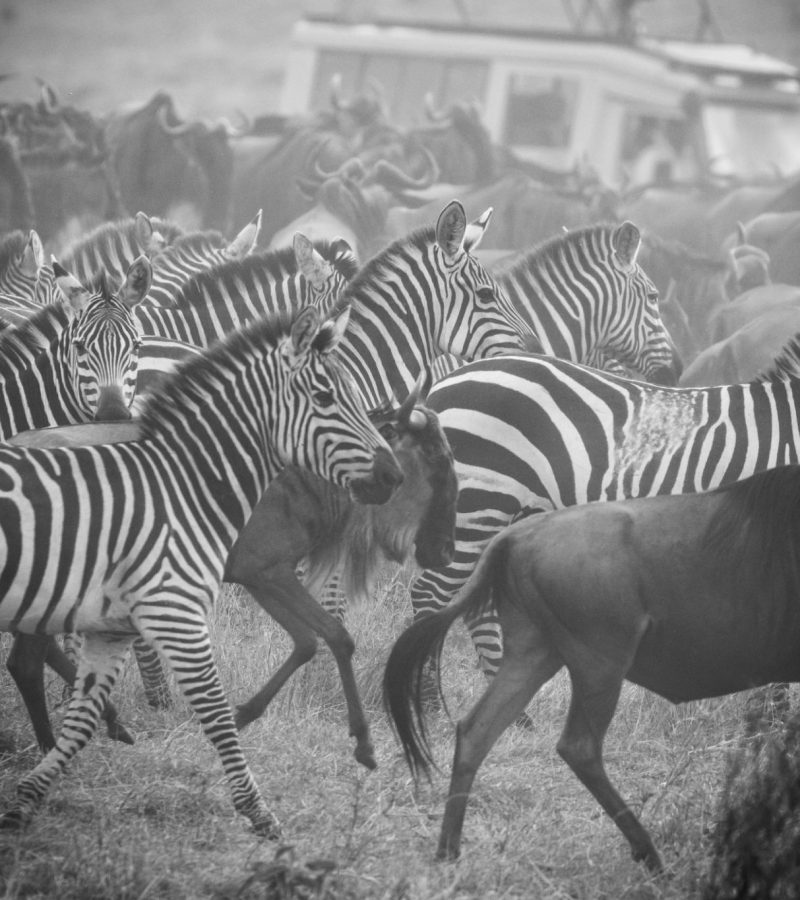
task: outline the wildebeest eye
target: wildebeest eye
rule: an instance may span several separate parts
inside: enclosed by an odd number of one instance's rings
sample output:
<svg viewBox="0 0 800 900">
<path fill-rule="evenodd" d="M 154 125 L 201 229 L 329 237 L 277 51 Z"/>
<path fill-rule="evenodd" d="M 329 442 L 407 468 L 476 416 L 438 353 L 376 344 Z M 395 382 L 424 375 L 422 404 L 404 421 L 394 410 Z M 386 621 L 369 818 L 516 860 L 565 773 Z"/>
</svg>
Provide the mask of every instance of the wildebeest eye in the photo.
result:
<svg viewBox="0 0 800 900">
<path fill-rule="evenodd" d="M 382 437 L 388 442 L 390 442 L 398 437 L 398 433 L 395 427 L 392 423 L 387 423 L 380 426 L 378 430 Z"/>
</svg>

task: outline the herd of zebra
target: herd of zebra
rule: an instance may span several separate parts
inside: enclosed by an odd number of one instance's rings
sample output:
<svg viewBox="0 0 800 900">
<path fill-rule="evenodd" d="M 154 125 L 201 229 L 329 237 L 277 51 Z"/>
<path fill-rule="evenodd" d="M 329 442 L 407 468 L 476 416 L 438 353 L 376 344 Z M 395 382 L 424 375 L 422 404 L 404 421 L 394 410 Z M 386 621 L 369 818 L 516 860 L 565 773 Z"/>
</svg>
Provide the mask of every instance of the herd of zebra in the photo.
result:
<svg viewBox="0 0 800 900">
<path fill-rule="evenodd" d="M 298 233 L 289 252 L 258 249 L 259 216 L 228 243 L 144 215 L 105 224 L 78 241 L 58 262 L 47 263 L 35 232 L 9 234 L 0 244 L 0 440 L 0 629 L 16 635 L 9 662 L 47 755 L 19 784 L 17 796 L 0 816 L 0 829 L 18 829 L 31 818 L 54 779 L 91 737 L 103 715 L 112 731 L 117 719 L 107 700 L 134 638 L 149 680 L 165 661 L 221 759 L 236 808 L 260 835 L 278 836 L 280 827 L 260 794 L 241 751 L 238 730 L 259 715 L 292 673 L 313 655 L 317 634 L 333 647 L 348 702 L 349 725 L 360 763 L 376 765 L 350 662 L 354 644 L 341 623 L 317 602 L 332 585 L 366 592 L 379 557 L 402 561 L 413 548 L 422 571 L 412 584 L 410 601 L 417 621 L 446 606 L 463 585 L 492 537 L 532 513 L 601 500 L 703 491 L 765 469 L 799 461 L 797 346 L 791 343 L 773 369 L 748 385 L 679 389 L 680 361 L 660 316 L 658 291 L 637 260 L 643 239 L 634 223 L 593 225 L 557 235 L 491 271 L 474 254 L 491 220 L 491 209 L 470 223 L 457 199 L 443 208 L 437 221 L 395 240 L 360 267 L 344 240 L 311 242 Z M 266 686 L 234 715 L 216 673 L 207 618 L 223 581 L 240 582 L 292 637 L 296 648 Z M 58 738 L 50 732 L 41 679 L 45 660 L 75 680 Z M 486 610 L 468 623 L 483 670 L 491 679 L 503 654 L 498 618 Z M 84 635 L 76 674 L 64 661 L 51 636 L 70 631 Z M 56 426 L 78 426 L 60 447 Z M 341 518 L 319 525 L 332 503 Z"/>
</svg>

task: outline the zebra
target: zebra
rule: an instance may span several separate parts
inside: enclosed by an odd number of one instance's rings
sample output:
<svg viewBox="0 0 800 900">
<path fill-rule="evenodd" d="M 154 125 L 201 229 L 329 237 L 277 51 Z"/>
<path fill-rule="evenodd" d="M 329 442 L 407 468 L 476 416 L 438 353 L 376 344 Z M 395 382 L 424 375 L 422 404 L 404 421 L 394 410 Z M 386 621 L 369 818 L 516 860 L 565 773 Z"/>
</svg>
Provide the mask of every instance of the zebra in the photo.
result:
<svg viewBox="0 0 800 900">
<path fill-rule="evenodd" d="M 343 241 L 310 242 L 303 234 L 296 234 L 292 248 L 253 254 L 242 259 L 227 262 L 196 274 L 184 284 L 171 305 L 144 304 L 137 309 L 137 315 L 145 334 L 158 336 L 202 348 L 209 345 L 230 331 L 258 317 L 292 311 L 310 303 L 323 311 L 331 308 L 335 300 L 357 271 L 357 264 L 349 245 Z"/>
<path fill-rule="evenodd" d="M 64 303 L 44 306 L 22 324 L 0 335 L 0 441 L 27 429 L 102 419 L 128 418 L 136 387 L 138 356 L 143 334 L 133 311 L 146 294 L 150 283 L 151 269 L 149 262 L 142 256 L 132 264 L 121 287 L 115 292 L 102 274 L 88 289 L 63 270 L 57 270 L 59 289 L 66 298 Z"/>
<path fill-rule="evenodd" d="M 143 254 L 152 262 L 153 276 L 148 303 L 171 306 L 178 288 L 196 273 L 229 260 L 244 258 L 255 249 L 261 225 L 261 211 L 250 221 L 232 241 L 227 241 L 220 232 L 212 231 L 186 233 L 174 223 L 138 212 L 135 217 L 100 225 L 69 248 L 60 259 L 61 264 L 84 283 L 92 279 L 97 271 L 104 271 L 113 278 L 122 276 L 133 259 Z"/>
<path fill-rule="evenodd" d="M 20 306 L 26 310 L 26 314 L 32 310 L 60 298 L 56 291 L 55 276 L 52 266 L 45 262 L 43 246 L 38 234 L 34 229 L 27 233 L 17 230 L 6 235 L 0 242 L 0 315 L 4 316 L 7 308 L 13 311 Z"/>
<path fill-rule="evenodd" d="M 46 450 L 0 446 L 0 627 L 9 632 L 56 633 L 79 630 L 84 636 L 76 682 L 56 745 L 18 784 L 16 798 L 0 818 L 0 829 L 17 830 L 29 822 L 53 781 L 91 737 L 133 637 L 138 634 L 159 649 L 218 754 L 230 785 L 234 805 L 260 835 L 277 839 L 281 829 L 265 803 L 248 768 L 213 659 L 207 617 L 221 585 L 227 554 L 269 483 L 287 463 L 307 468 L 349 490 L 361 502 L 385 502 L 402 477 L 388 445 L 369 422 L 362 402 L 333 355 L 348 322 L 346 312 L 321 325 L 317 310 L 308 306 L 294 318 L 265 319 L 229 336 L 201 357 L 189 359 L 148 403 L 142 415 L 142 439 L 131 443 Z"/>
<path fill-rule="evenodd" d="M 413 581 L 411 592 L 415 619 L 444 606 L 465 582 L 490 538 L 510 523 L 531 513 L 595 501 L 701 491 L 744 478 L 757 471 L 800 461 L 800 380 L 796 361 L 800 355 L 800 335 L 785 349 L 784 358 L 758 380 L 747 384 L 698 388 L 677 388 L 651 385 L 561 360 L 534 355 L 524 358 L 517 355 L 466 365 L 434 385 L 427 402 L 438 414 L 454 453 L 460 483 L 455 555 L 451 565 L 439 571 L 426 570 Z M 494 616 L 488 615 L 470 627 L 483 670 L 490 676 L 496 671 L 502 647 Z"/>
<path fill-rule="evenodd" d="M 601 223 L 554 236 L 492 270 L 492 274 L 540 341 L 544 353 L 621 374 L 632 374 L 660 384 L 676 385 L 683 367 L 660 315 L 658 290 L 637 262 L 642 243 L 640 231 L 632 222 L 626 221 L 618 225 Z M 451 357 L 443 357 L 436 365 L 436 381 L 453 371 L 459 363 Z"/>
</svg>

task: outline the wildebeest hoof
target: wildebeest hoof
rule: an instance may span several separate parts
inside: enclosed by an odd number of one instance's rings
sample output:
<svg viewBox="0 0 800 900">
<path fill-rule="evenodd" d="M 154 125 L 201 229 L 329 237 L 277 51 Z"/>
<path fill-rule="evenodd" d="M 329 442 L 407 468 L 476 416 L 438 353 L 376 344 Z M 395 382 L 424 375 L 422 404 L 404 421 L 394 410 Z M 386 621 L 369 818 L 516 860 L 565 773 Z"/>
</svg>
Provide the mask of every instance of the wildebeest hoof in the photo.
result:
<svg viewBox="0 0 800 900">
<path fill-rule="evenodd" d="M 125 743 L 131 745 L 135 745 L 135 739 L 121 722 L 116 720 L 107 722 L 107 735 L 113 740 Z"/>
<path fill-rule="evenodd" d="M 355 760 L 370 770 L 374 770 L 377 768 L 377 764 L 374 753 L 374 749 L 370 743 L 363 746 L 357 744 L 354 754 Z"/>
</svg>

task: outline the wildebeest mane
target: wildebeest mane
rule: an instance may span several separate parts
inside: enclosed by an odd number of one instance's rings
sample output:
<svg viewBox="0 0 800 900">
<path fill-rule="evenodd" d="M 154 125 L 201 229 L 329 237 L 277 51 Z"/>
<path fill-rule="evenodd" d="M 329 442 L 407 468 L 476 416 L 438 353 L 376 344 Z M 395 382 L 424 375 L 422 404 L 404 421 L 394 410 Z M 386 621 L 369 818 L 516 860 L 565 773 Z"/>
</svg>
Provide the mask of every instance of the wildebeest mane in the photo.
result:
<svg viewBox="0 0 800 900">
<path fill-rule="evenodd" d="M 792 465 L 766 470 L 744 480 L 718 488 L 713 492 L 721 501 L 703 538 L 703 549 L 734 571 L 737 581 L 743 585 L 743 591 L 763 592 L 767 584 L 775 594 L 796 595 L 800 586 L 800 467 Z"/>
</svg>

